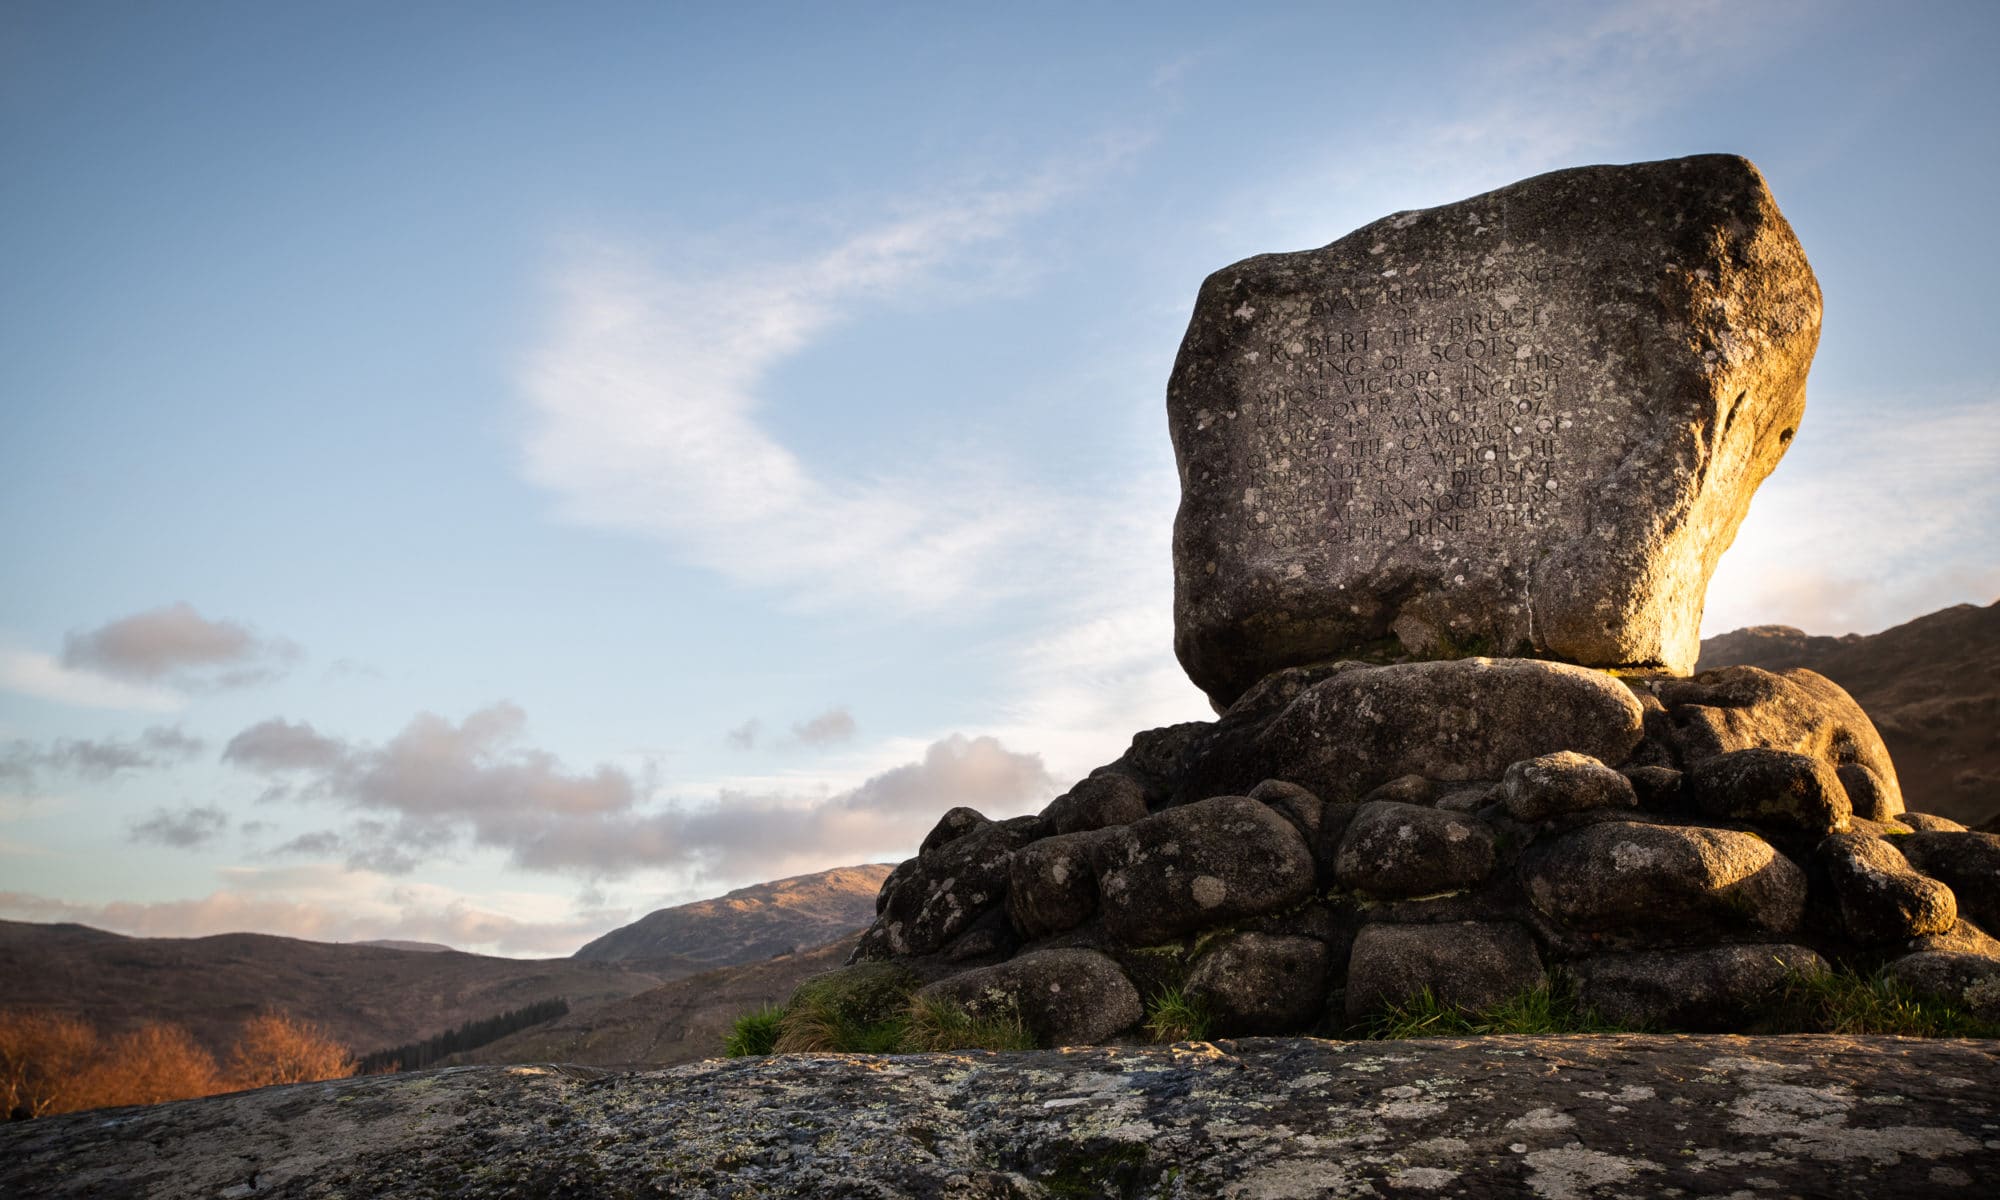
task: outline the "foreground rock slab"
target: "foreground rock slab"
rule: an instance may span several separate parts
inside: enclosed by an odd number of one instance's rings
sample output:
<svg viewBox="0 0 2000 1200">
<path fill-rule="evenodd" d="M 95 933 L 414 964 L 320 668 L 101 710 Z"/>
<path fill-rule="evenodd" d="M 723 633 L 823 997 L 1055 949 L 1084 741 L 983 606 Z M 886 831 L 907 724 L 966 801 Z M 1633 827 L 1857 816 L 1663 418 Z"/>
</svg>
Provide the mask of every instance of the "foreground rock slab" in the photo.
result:
<svg viewBox="0 0 2000 1200">
<path fill-rule="evenodd" d="M 566 1067 L 478 1067 L 286 1087 L 149 1108 L 78 1114 L 0 1128 L 0 1195 L 119 1197 L 353 1196 L 1010 1197 L 1101 1195 L 1158 1197 L 1531 1196 L 1550 1198 L 1651 1195 L 1977 1196 L 2000 1167 L 2000 1044 L 1833 1037 L 1605 1036 L 1349 1043 L 1290 1038 L 1030 1053 L 747 1058 L 623 1076 Z"/>
</svg>

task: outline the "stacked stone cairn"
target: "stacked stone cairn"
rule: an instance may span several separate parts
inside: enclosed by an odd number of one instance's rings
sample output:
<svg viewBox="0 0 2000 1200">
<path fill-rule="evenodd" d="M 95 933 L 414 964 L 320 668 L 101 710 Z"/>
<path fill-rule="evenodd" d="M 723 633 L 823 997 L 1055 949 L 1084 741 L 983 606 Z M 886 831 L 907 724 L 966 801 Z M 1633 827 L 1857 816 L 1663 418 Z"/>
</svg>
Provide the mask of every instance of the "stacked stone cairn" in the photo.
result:
<svg viewBox="0 0 2000 1200">
<path fill-rule="evenodd" d="M 1894 767 L 1871 721 L 1841 688 L 1811 671 L 1733 667 L 1690 676 L 1707 582 L 1750 502 L 1799 426 L 1821 294 L 1796 240 L 1752 164 L 1718 155 L 1556 172 L 1441 208 L 1392 215 L 1318 251 L 1258 256 L 1218 272 L 1203 285 L 1167 399 L 1184 494 L 1175 529 L 1176 653 L 1220 716 L 1147 732 L 1036 815 L 997 820 L 954 807 L 886 881 L 849 973 L 895 966 L 974 1014 L 1018 1016 L 1043 1045 L 1137 1038 L 1148 998 L 1173 988 L 1208 1011 L 1211 1035 L 1335 1034 L 1421 993 L 1474 1012 L 1556 978 L 1611 1022 L 1658 1028 L 1748 1030 L 1791 973 L 1873 970 L 1991 1016 L 1999 1007 L 2000 838 L 1906 810 Z"/>
</svg>

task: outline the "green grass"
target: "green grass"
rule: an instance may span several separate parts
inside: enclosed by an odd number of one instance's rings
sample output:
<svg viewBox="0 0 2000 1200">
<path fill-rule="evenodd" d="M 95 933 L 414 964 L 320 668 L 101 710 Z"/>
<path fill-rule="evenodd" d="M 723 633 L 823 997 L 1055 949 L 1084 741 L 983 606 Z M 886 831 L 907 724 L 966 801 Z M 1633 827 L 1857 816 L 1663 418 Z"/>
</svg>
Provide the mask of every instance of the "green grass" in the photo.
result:
<svg viewBox="0 0 2000 1200">
<path fill-rule="evenodd" d="M 1211 1018 L 1204 1005 L 1176 986 L 1158 991 L 1147 1003 L 1144 1028 L 1149 1040 L 1159 1043 L 1208 1040 Z"/>
<path fill-rule="evenodd" d="M 1580 1004 L 1569 987 L 1559 984 L 1545 984 L 1518 992 L 1489 1007 L 1471 1012 L 1439 999 L 1428 987 L 1401 1004 L 1388 1004 L 1361 1024 L 1360 1035 L 1373 1039 L 1524 1034 L 1603 1033 L 1632 1031 L 1627 1027 L 1610 1023 Z"/>
<path fill-rule="evenodd" d="M 1985 1020 L 1943 998 L 1922 994 L 1882 974 L 1864 976 L 1845 970 L 1814 972 L 1790 970 L 1778 991 L 1771 1016 L 1771 1032 L 1815 1032 L 1849 1034 L 1886 1034 L 1920 1037 L 2000 1037 L 2000 1022 Z"/>
<path fill-rule="evenodd" d="M 959 1005 L 945 1000 L 920 996 L 914 999 L 908 1011 L 900 1047 L 907 1052 L 941 1051 L 972 1048 L 1007 1051 L 1035 1049 L 1035 1041 L 1018 1014 L 980 1017 L 972 1015 Z"/>
<path fill-rule="evenodd" d="M 779 1034 L 779 1026 L 786 1012 L 781 1006 L 767 1005 L 737 1018 L 724 1041 L 724 1054 L 729 1057 L 739 1057 L 769 1054 L 775 1050 Z"/>
</svg>

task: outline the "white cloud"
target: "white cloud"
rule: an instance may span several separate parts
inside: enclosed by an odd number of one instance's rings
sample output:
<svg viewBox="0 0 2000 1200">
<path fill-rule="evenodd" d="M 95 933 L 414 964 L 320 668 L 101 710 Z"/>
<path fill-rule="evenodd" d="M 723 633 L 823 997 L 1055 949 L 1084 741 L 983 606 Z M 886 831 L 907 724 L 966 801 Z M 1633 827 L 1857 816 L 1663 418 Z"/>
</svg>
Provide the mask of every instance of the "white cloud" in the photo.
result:
<svg viewBox="0 0 2000 1200">
<path fill-rule="evenodd" d="M 67 667 L 49 654 L 19 649 L 0 649 L 0 687 L 13 692 L 77 707 L 103 709 L 166 712 L 178 711 L 186 706 L 186 696 L 168 688 L 122 682 L 91 671 Z"/>
</svg>

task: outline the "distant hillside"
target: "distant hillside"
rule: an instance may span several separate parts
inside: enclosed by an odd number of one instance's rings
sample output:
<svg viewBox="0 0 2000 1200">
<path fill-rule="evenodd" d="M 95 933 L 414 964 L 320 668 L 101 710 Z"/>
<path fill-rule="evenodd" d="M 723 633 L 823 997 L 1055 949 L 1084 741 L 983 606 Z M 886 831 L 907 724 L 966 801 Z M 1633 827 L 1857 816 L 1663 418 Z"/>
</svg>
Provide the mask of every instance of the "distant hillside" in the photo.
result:
<svg viewBox="0 0 2000 1200">
<path fill-rule="evenodd" d="M 79 925 L 0 921 L 0 1009 L 29 1008 L 76 1014 L 110 1033 L 158 1019 L 178 1022 L 218 1053 L 233 1044 L 240 1022 L 269 1006 L 324 1024 L 332 1035 L 359 1053 L 419 1040 L 469 1021 L 559 996 L 580 1011 L 654 987 L 659 977 L 621 964 L 497 958 L 446 950 L 424 953 L 370 946 L 330 944 L 256 934 L 233 934 L 187 939 L 127 937 Z"/>
<path fill-rule="evenodd" d="M 842 965 L 859 938 L 852 934 L 835 943 L 772 959 L 717 969 L 674 981 L 587 1012 L 576 1012 L 445 1060 L 446 1064 L 560 1062 L 612 1067 L 665 1066 L 720 1056 L 722 1041 L 736 1018 L 765 1005 L 784 1002 L 802 979 Z"/>
<path fill-rule="evenodd" d="M 354 945 L 425 953 L 446 952 L 454 951 L 454 947 L 438 943 L 392 939 L 374 939 L 348 943 Z"/>
<path fill-rule="evenodd" d="M 1873 635 L 1812 636 L 1786 626 L 1753 626 L 1704 640 L 1698 671 L 1742 663 L 1777 670 L 1803 666 L 1831 678 L 1852 694 L 1873 719 L 1890 751 L 1910 807 L 1978 825 L 2000 815 L 2000 601 L 1987 606 L 1956 605 Z"/>
<path fill-rule="evenodd" d="M 719 967 L 759 961 L 824 944 L 867 926 L 875 917 L 875 896 L 892 867 L 884 863 L 835 869 L 744 887 L 718 898 L 659 910 L 590 942 L 575 953 L 577 961 L 622 963 L 643 968 L 665 979 L 678 978 Z"/>
</svg>

